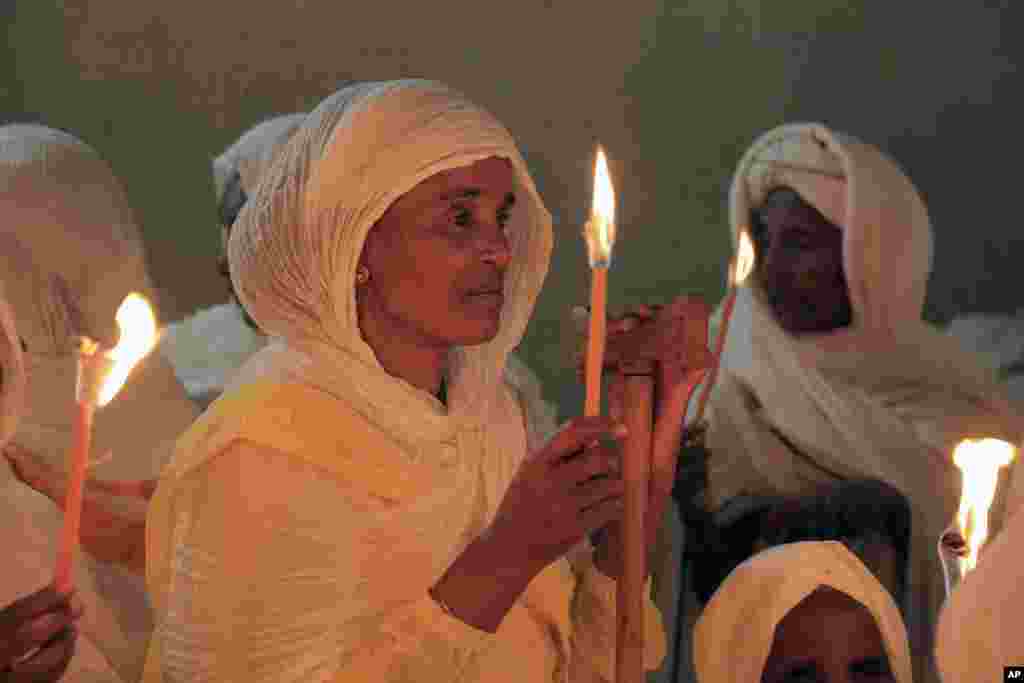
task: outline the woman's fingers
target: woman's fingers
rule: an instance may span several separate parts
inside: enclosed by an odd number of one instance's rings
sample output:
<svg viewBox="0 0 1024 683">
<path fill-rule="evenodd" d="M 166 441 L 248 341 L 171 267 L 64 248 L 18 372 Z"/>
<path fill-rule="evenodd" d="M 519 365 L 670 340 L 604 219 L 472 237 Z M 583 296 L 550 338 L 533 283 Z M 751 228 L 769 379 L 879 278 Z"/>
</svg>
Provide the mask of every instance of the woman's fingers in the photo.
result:
<svg viewBox="0 0 1024 683">
<path fill-rule="evenodd" d="M 14 681 L 57 681 L 65 671 L 73 656 L 77 639 L 77 629 L 73 626 L 68 626 L 62 630 L 34 655 L 24 660 L 12 663 L 11 670 Z"/>
</svg>

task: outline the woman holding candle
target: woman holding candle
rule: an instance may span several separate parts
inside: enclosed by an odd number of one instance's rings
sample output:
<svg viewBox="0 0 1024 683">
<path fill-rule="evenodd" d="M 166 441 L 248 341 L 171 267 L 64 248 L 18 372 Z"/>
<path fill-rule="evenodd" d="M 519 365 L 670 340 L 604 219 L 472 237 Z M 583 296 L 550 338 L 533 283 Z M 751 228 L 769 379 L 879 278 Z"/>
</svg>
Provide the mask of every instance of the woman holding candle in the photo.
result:
<svg viewBox="0 0 1024 683">
<path fill-rule="evenodd" d="M 714 511 L 738 494 L 802 495 L 817 483 L 868 477 L 888 482 L 909 499 L 913 515 L 910 569 L 910 630 L 920 682 L 935 679 L 928 666 L 930 635 L 944 590 L 935 541 L 956 512 L 961 477 L 952 462 L 952 447 L 965 435 L 979 434 L 1020 441 L 1021 426 L 994 378 L 971 356 L 920 318 L 931 259 L 931 230 L 925 206 L 904 172 L 877 149 L 819 125 L 789 125 L 764 134 L 741 161 L 732 186 L 730 205 L 733 240 L 746 230 L 752 237 L 757 250 L 755 272 L 739 293 L 710 408 L 707 429 L 709 507 Z"/>
<path fill-rule="evenodd" d="M 904 623 L 892 597 L 855 555 L 838 542 L 797 542 L 762 551 L 736 568 L 719 588 L 700 617 L 694 633 L 694 658 L 699 683 L 795 683 L 807 681 L 826 683 L 912 683 L 912 669 Z"/>
<path fill-rule="evenodd" d="M 147 577 L 158 620 L 144 680 L 609 681 L 614 656 L 616 549 L 580 541 L 622 514 L 615 451 L 587 444 L 615 434 L 609 419 L 574 420 L 540 450 L 529 452 L 523 413 L 502 380 L 505 358 L 519 340 L 544 277 L 551 246 L 551 221 L 507 132 L 493 117 L 445 86 L 421 80 L 352 85 L 329 97 L 309 116 L 243 210 L 229 240 L 230 270 L 238 296 L 257 324 L 275 340 L 248 362 L 229 389 L 183 437 L 152 501 L 147 527 Z M 665 653 L 660 619 L 648 600 L 646 668 L 656 669 Z"/>
<path fill-rule="evenodd" d="M 23 414 L 3 453 L 17 462 L 24 453 L 63 470 L 72 441 L 77 368 L 74 341 L 83 334 L 111 348 L 119 340 L 115 312 L 127 294 L 133 291 L 151 294 L 141 239 L 122 189 L 107 163 L 91 148 L 67 133 L 35 125 L 0 126 L 0 214 L 5 224 L 0 236 L 0 278 L 17 324 L 26 372 Z M 114 479 L 145 479 L 154 477 L 168 456 L 173 438 L 186 428 L 198 413 L 164 360 L 152 354 L 134 371 L 119 398 L 95 414 L 92 456 L 108 460 L 91 468 L 89 474 Z M 102 535 L 110 554 L 80 556 L 73 580 L 87 609 L 82 621 L 82 634 L 100 653 L 106 667 L 124 680 L 139 680 L 151 623 L 143 581 L 119 565 L 119 553 L 131 553 L 132 543 L 96 526 L 92 530 Z M 16 591 L 22 576 L 36 587 L 53 576 L 61 521 L 50 503 L 19 482 L 4 499 L 17 538 L 6 545 L 19 551 L 19 561 L 6 569 L 3 584 Z M 141 502 L 136 500 L 111 500 L 110 505 L 140 517 Z M 64 490 L 52 492 L 62 504 Z"/>
</svg>

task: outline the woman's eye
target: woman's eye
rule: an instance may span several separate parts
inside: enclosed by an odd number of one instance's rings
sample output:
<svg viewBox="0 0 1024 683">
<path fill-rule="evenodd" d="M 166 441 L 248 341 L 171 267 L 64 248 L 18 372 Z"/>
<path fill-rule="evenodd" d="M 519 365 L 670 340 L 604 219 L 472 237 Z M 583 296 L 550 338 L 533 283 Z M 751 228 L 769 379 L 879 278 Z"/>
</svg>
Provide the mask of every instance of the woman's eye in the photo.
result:
<svg viewBox="0 0 1024 683">
<path fill-rule="evenodd" d="M 28 347 L 23 337 L 19 337 L 19 338 L 21 349 L 23 353 L 27 353 L 28 351 Z"/>
<path fill-rule="evenodd" d="M 471 225 L 473 220 L 472 212 L 467 209 L 461 209 L 455 212 L 454 223 L 460 227 L 467 227 Z"/>
<path fill-rule="evenodd" d="M 507 210 L 503 210 L 498 212 L 497 217 L 498 223 L 503 227 L 507 225 L 511 218 L 511 212 Z"/>
</svg>

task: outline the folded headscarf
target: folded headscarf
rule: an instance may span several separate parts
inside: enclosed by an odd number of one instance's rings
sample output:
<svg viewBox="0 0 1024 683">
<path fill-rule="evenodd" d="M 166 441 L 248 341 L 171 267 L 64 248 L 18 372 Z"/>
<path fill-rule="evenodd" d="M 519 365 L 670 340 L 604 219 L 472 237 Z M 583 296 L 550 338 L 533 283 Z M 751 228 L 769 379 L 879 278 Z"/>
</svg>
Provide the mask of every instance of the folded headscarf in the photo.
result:
<svg viewBox="0 0 1024 683">
<path fill-rule="evenodd" d="M 266 344 L 266 337 L 247 324 L 239 305 L 233 300 L 198 311 L 185 319 L 168 325 L 161 338 L 159 350 L 172 364 L 189 397 L 204 407 L 222 392 L 228 380 L 251 355 Z M 252 127 L 213 160 L 212 169 L 218 205 L 223 203 L 227 187 L 233 175 L 238 173 L 242 190 L 249 196 L 254 192 L 260 177 L 299 128 L 306 114 L 295 113 L 273 117 Z M 226 248 L 227 226 L 218 225 Z"/>
<path fill-rule="evenodd" d="M 275 157 L 301 125 L 306 115 L 303 112 L 276 116 L 261 122 L 250 128 L 236 141 L 217 157 L 213 160 L 213 172 L 216 194 L 218 202 L 222 200 L 227 182 L 235 172 L 239 173 L 243 190 L 249 195 L 253 193 L 260 179 Z"/>
<path fill-rule="evenodd" d="M 501 403 L 503 373 L 507 354 L 519 343 L 546 274 L 552 242 L 551 221 L 509 133 L 490 115 L 444 86 L 415 80 L 352 85 L 327 99 L 308 118 L 276 165 L 263 177 L 255 196 L 243 209 L 228 246 L 232 277 L 241 302 L 268 336 L 284 341 L 268 353 L 284 353 L 296 359 L 288 365 L 306 381 L 351 404 L 358 413 L 406 446 L 412 459 L 420 459 L 457 432 L 474 433 L 487 423 L 487 411 Z M 369 230 L 395 200 L 434 174 L 498 155 L 514 164 L 521 198 L 509 226 L 511 262 L 504 279 L 505 299 L 501 328 L 495 339 L 479 346 L 453 349 L 449 367 L 447 412 L 433 397 L 386 372 L 362 337 L 358 325 L 354 287 L 356 266 Z M 368 136 L 366 130 L 382 129 L 385 121 L 389 136 Z"/>
<path fill-rule="evenodd" d="M 774 640 L 776 627 L 793 608 L 819 588 L 826 587 L 842 592 L 867 608 L 879 629 L 891 669 L 898 683 L 913 683 L 912 670 L 905 627 L 898 608 L 891 596 L 862 562 L 841 543 L 829 542 L 799 542 L 774 547 L 760 552 L 736 568 L 712 597 L 697 622 L 694 633 L 694 661 L 699 683 L 720 683 L 760 681 Z"/>
<path fill-rule="evenodd" d="M 843 231 L 843 265 L 853 311 L 852 325 L 831 333 L 793 337 L 779 327 L 753 276 L 740 289 L 721 362 L 721 375 L 709 408 L 709 494 L 713 509 L 740 493 L 799 495 L 818 483 L 839 479 L 872 478 L 891 483 L 909 499 L 913 510 L 910 585 L 915 587 L 908 625 L 920 665 L 918 683 L 935 678 L 924 673 L 931 633 L 944 590 L 942 571 L 933 544 L 955 515 L 960 491 L 960 473 L 952 463 L 951 450 L 960 439 L 973 435 L 995 436 L 1019 444 L 1022 426 L 993 375 L 953 340 L 921 320 L 932 252 L 931 229 L 926 209 L 914 186 L 896 164 L 872 146 L 814 123 L 783 126 L 761 136 L 740 162 L 730 193 L 731 234 L 735 245 L 742 231 L 750 231 L 750 213 L 771 189 L 787 183 Z"/>
<path fill-rule="evenodd" d="M 115 313 L 124 297 L 134 290 L 153 300 L 153 291 L 146 271 L 143 245 L 122 188 L 109 167 L 94 150 L 67 133 L 35 125 L 0 126 L 0 277 L 27 351 L 24 355 L 27 379 L 24 410 L 11 442 L 62 469 L 72 440 L 77 363 L 73 350 L 73 337 L 84 334 L 110 346 L 118 340 Z M 94 459 L 112 453 L 110 459 L 90 470 L 90 476 L 111 479 L 149 479 L 157 476 L 176 438 L 197 415 L 168 363 L 159 354 L 150 354 L 134 371 L 115 400 L 97 412 L 94 422 L 92 452 Z M 84 557 L 89 574 L 116 617 L 110 629 L 98 634 L 97 644 L 125 680 L 138 680 L 151 623 L 142 580 L 117 567 Z"/>
</svg>

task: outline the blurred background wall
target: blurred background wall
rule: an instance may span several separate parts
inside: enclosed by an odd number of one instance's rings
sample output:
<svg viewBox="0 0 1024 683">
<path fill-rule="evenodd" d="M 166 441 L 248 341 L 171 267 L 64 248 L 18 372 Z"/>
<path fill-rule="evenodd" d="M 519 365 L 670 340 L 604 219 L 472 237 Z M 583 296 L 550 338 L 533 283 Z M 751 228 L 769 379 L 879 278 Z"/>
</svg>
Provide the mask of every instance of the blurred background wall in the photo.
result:
<svg viewBox="0 0 1024 683">
<path fill-rule="evenodd" d="M 586 300 L 587 274 L 579 229 L 589 209 L 593 147 L 598 140 L 609 150 L 619 201 L 619 241 L 610 282 L 611 305 L 666 300 L 684 292 L 720 299 L 728 250 L 724 203 L 733 165 L 757 133 L 785 121 L 814 119 L 878 144 L 904 165 L 929 202 L 936 233 L 936 258 L 928 305 L 928 318 L 943 322 L 959 313 L 1012 311 L 1022 305 L 1017 260 L 1024 255 L 1024 237 L 1017 228 L 1019 133 L 1024 79 L 1016 72 L 1023 56 L 1024 6 L 1005 2 L 877 2 L 725 0 L 598 2 L 555 0 L 342 3 L 306 0 L 261 3 L 238 1 L 6 0 L 0 7 L 7 40 L 0 50 L 0 122 L 32 120 L 67 129 L 98 148 L 122 178 L 144 228 L 163 321 L 170 321 L 225 298 L 226 287 L 214 269 L 219 240 L 209 161 L 246 128 L 273 114 L 309 109 L 347 80 L 422 76 L 449 82 L 495 112 L 517 137 L 556 221 L 557 245 L 547 283 L 522 352 L 545 381 L 548 398 L 557 401 L 564 417 L 578 412 L 582 393 L 564 362 L 559 338 L 566 309 Z"/>
</svg>

